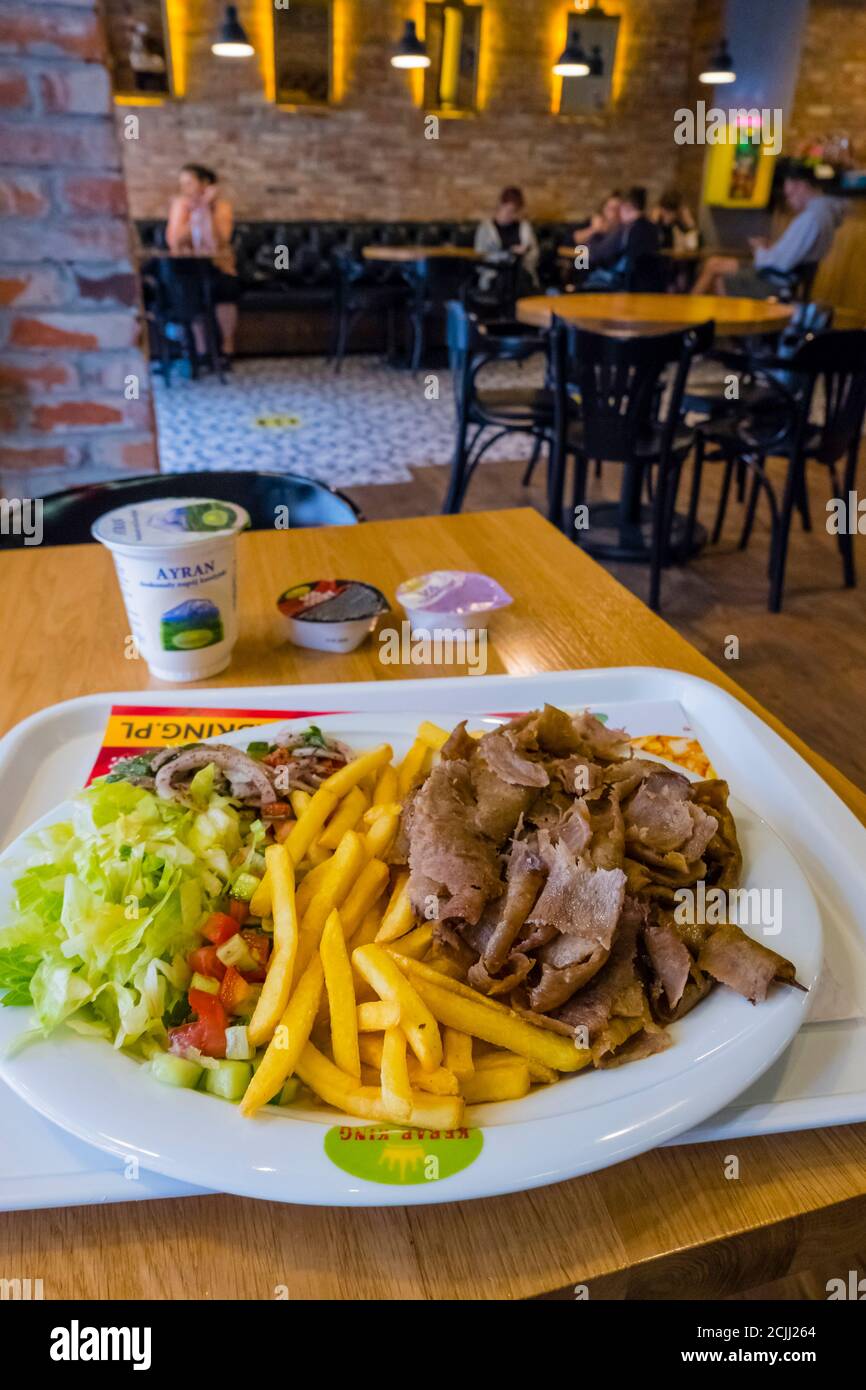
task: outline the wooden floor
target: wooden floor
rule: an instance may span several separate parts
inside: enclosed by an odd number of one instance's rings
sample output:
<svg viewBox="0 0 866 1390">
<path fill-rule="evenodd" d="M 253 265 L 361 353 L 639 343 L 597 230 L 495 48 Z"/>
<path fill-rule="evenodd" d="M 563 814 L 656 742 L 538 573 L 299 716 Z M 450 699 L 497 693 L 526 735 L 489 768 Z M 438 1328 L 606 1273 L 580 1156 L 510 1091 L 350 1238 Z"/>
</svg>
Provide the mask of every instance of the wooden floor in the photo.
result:
<svg viewBox="0 0 866 1390">
<path fill-rule="evenodd" d="M 843 590 L 836 538 L 826 532 L 827 477 L 815 467 L 811 481 L 813 532 L 804 535 L 797 520 L 792 534 L 785 605 L 781 615 L 767 613 L 768 524 L 761 514 L 747 551 L 737 550 L 741 506 L 732 499 L 722 540 L 687 566 L 670 569 L 664 579 L 662 612 L 666 620 L 718 665 L 724 665 L 732 636 L 739 640 L 739 657 L 729 663 L 733 677 L 809 743 L 866 790 L 866 630 L 864 589 Z M 368 519 L 398 518 L 439 512 L 447 483 L 447 470 L 436 467 L 417 470 L 412 483 L 352 489 L 352 495 Z M 482 465 L 471 485 L 465 510 L 486 510 L 530 504 L 545 511 L 543 465 L 528 490 L 521 485 L 524 462 Z M 646 599 L 648 575 L 644 567 L 618 564 L 607 566 L 626 587 Z M 718 468 L 706 469 L 701 510 L 702 521 L 712 523 L 718 492 Z M 615 496 L 619 470 L 608 464 L 602 486 L 595 482 L 596 496 Z M 857 541 L 855 551 L 861 566 L 866 562 L 866 547 Z M 580 594 L 575 594 L 575 622 L 580 620 Z M 532 555 L 526 554 L 526 567 L 531 571 Z"/>
</svg>

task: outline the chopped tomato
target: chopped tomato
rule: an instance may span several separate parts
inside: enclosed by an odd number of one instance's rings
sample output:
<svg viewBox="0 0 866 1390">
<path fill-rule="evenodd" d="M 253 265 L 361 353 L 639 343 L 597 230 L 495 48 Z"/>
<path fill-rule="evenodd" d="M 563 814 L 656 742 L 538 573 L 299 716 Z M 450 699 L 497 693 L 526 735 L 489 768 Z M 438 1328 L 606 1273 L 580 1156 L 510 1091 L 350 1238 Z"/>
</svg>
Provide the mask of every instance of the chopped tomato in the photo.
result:
<svg viewBox="0 0 866 1390">
<path fill-rule="evenodd" d="M 276 821 L 272 827 L 274 838 L 277 843 L 283 843 L 288 839 L 297 823 L 295 819 Z"/>
<path fill-rule="evenodd" d="M 225 973 L 225 967 L 218 957 L 216 945 L 201 946 L 192 952 L 187 959 L 191 970 L 207 977 L 222 980 Z"/>
<path fill-rule="evenodd" d="M 219 1001 L 227 1012 L 231 1014 L 243 1012 L 243 1007 L 253 994 L 253 985 L 247 982 L 235 967 L 230 966 L 226 971 L 219 993 Z"/>
<path fill-rule="evenodd" d="M 245 900 L 232 898 L 229 904 L 229 914 L 235 922 L 235 929 L 244 924 L 250 916 L 249 904 Z"/>
<path fill-rule="evenodd" d="M 239 923 L 234 916 L 220 912 L 214 912 L 207 920 L 202 929 L 203 935 L 216 946 L 221 945 L 237 932 L 239 928 Z"/>
<path fill-rule="evenodd" d="M 229 1019 L 218 997 L 204 991 L 189 990 L 189 1005 L 198 1016 L 197 1021 L 169 1031 L 170 1049 L 182 1055 L 189 1047 L 194 1047 L 204 1055 L 216 1058 L 224 1058 L 226 1054 L 226 1029 Z"/>
<path fill-rule="evenodd" d="M 271 939 L 267 934 L 248 928 L 242 930 L 241 934 L 257 964 L 257 968 L 253 970 L 246 970 L 242 972 L 244 979 L 252 983 L 263 983 L 266 977 L 268 960 L 271 948 Z"/>
</svg>

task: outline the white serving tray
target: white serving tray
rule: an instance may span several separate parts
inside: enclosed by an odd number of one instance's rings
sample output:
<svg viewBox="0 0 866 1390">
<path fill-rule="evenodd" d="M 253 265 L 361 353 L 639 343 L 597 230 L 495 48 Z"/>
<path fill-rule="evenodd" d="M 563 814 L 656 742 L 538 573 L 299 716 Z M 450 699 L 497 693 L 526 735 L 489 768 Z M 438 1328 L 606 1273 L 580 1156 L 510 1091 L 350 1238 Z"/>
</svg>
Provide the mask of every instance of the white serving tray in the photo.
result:
<svg viewBox="0 0 866 1390">
<path fill-rule="evenodd" d="M 335 685 L 107 693 L 84 697 L 48 708 L 26 719 L 0 741 L 0 845 L 5 845 L 85 781 L 98 751 L 111 705 L 327 710 L 337 705 L 348 711 L 436 711 L 442 715 L 519 712 L 548 700 L 569 707 L 674 701 L 721 776 L 728 778 L 738 797 L 765 818 L 786 841 L 809 878 L 821 908 L 826 946 L 825 977 L 807 1023 L 782 1058 L 745 1094 L 677 1144 L 866 1121 L 866 829 L 813 770 L 784 741 L 737 701 L 714 685 L 683 673 L 654 668 L 616 668 L 608 670 L 559 672 L 525 677 L 500 676 Z M 0 1211 L 186 1195 L 199 1190 L 171 1182 L 76 1141 L 43 1119 L 0 1084 Z"/>
</svg>

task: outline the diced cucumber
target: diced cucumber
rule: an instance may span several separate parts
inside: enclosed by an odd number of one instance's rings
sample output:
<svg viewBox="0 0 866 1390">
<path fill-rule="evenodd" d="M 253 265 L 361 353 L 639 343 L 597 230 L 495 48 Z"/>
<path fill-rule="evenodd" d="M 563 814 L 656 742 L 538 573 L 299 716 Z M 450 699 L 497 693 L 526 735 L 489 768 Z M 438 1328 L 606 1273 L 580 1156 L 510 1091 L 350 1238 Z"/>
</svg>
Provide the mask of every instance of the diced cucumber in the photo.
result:
<svg viewBox="0 0 866 1390">
<path fill-rule="evenodd" d="M 202 1074 L 203 1068 L 195 1062 L 167 1052 L 158 1052 L 153 1056 L 148 1064 L 154 1077 L 163 1084 L 179 1088 L 195 1088 Z"/>
<path fill-rule="evenodd" d="M 216 949 L 219 960 L 227 967 L 232 966 L 241 971 L 253 971 L 257 969 L 258 963 L 242 935 L 237 932 Z"/>
<path fill-rule="evenodd" d="M 219 995 L 220 983 L 217 979 L 194 972 L 191 979 L 189 988 L 197 990 L 213 995 Z"/>
<path fill-rule="evenodd" d="M 248 902 L 260 884 L 260 879 L 251 873 L 243 872 L 237 876 L 231 888 L 231 896 Z"/>
<path fill-rule="evenodd" d="M 226 1028 L 226 1058 L 232 1060 L 250 1061 L 255 1054 L 255 1049 L 250 1041 L 247 1025 L 235 1025 Z"/>
<path fill-rule="evenodd" d="M 232 1102 L 240 1101 L 252 1077 L 252 1069 L 248 1061 L 225 1060 L 220 1062 L 217 1068 L 206 1073 L 204 1089 L 211 1094 Z"/>
</svg>

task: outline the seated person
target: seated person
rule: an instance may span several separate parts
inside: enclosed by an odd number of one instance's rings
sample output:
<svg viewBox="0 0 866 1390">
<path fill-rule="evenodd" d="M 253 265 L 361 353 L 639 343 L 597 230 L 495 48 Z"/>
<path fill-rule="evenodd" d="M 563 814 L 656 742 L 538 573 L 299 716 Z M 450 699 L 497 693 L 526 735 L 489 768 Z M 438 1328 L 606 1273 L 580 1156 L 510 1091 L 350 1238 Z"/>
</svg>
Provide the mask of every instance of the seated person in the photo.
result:
<svg viewBox="0 0 866 1390">
<path fill-rule="evenodd" d="M 481 222 L 477 229 L 474 242 L 475 250 L 492 261 L 517 256 L 522 259 L 520 292 L 529 292 L 538 287 L 537 271 L 539 259 L 539 246 L 532 224 L 525 216 L 525 202 L 521 189 L 507 186 L 502 192 L 494 216 Z M 496 280 L 496 271 L 488 270 L 480 272 L 479 283 L 481 290 L 487 292 Z"/>
<path fill-rule="evenodd" d="M 606 198 L 588 224 L 575 230 L 574 241 L 576 246 L 585 246 L 589 254 L 589 269 L 604 268 L 610 266 L 620 253 L 622 237 L 621 206 L 621 193 L 615 189 Z"/>
<path fill-rule="evenodd" d="M 232 358 L 238 319 L 237 303 L 240 288 L 232 245 L 233 225 L 233 207 L 219 187 L 218 175 L 208 168 L 197 164 L 187 164 L 182 168 L 179 179 L 179 194 L 171 200 L 166 233 L 167 246 L 176 255 L 195 253 L 211 255 L 213 265 L 212 294 L 225 359 Z M 194 329 L 197 350 L 201 356 L 205 349 L 204 336 L 201 324 L 196 322 Z"/>
<path fill-rule="evenodd" d="M 684 251 L 696 251 L 699 246 L 699 235 L 695 219 L 678 189 L 669 188 L 662 193 L 656 206 L 650 215 L 659 232 L 661 248 L 665 250 Z"/>
<path fill-rule="evenodd" d="M 837 204 L 823 195 L 813 171 L 808 166 L 798 166 L 790 171 L 784 181 L 784 193 L 788 206 L 796 214 L 775 244 L 762 237 L 749 238 L 753 253 L 753 266 L 743 268 L 735 258 L 715 256 L 707 260 L 693 287 L 693 293 L 732 295 L 765 298 L 778 292 L 772 283 L 761 277 L 760 271 L 792 272 L 801 265 L 819 262 L 829 251 L 842 214 Z"/>
<path fill-rule="evenodd" d="M 620 290 L 630 287 L 635 267 L 643 259 L 657 255 L 659 250 L 659 233 L 657 227 L 646 215 L 646 189 L 635 185 L 622 195 L 620 212 L 621 226 L 620 239 L 616 257 L 608 267 L 592 270 L 584 283 L 585 290 Z M 646 289 L 647 285 L 637 285 L 637 289 Z"/>
</svg>

